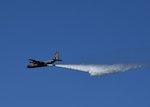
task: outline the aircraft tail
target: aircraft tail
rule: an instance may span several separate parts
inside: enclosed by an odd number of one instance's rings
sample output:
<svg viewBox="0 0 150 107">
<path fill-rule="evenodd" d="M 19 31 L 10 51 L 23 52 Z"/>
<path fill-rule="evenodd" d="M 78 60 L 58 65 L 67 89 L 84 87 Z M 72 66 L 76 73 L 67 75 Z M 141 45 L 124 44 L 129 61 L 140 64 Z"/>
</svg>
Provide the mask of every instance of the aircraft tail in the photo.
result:
<svg viewBox="0 0 150 107">
<path fill-rule="evenodd" d="M 56 61 L 62 61 L 59 56 L 59 52 L 57 50 L 54 57 L 55 62 Z"/>
</svg>

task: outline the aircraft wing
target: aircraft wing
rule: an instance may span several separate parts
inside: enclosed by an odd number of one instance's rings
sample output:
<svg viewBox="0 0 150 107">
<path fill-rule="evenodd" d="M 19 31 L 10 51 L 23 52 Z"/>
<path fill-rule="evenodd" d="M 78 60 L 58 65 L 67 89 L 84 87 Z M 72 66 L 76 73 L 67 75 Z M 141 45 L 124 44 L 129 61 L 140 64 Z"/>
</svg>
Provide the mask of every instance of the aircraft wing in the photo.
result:
<svg viewBox="0 0 150 107">
<path fill-rule="evenodd" d="M 32 59 L 28 59 L 34 63 L 38 63 L 39 64 L 44 63 L 44 62 Z"/>
</svg>

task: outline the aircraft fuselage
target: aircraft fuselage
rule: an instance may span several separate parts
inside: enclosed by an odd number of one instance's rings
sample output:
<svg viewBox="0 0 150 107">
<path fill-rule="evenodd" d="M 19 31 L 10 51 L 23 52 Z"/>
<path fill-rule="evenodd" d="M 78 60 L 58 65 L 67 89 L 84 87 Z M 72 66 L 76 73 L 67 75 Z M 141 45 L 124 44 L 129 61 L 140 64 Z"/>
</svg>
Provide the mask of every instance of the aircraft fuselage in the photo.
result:
<svg viewBox="0 0 150 107">
<path fill-rule="evenodd" d="M 31 68 L 42 67 L 48 66 L 48 64 L 31 64 L 33 63 L 29 64 L 28 63 L 27 68 Z"/>
</svg>

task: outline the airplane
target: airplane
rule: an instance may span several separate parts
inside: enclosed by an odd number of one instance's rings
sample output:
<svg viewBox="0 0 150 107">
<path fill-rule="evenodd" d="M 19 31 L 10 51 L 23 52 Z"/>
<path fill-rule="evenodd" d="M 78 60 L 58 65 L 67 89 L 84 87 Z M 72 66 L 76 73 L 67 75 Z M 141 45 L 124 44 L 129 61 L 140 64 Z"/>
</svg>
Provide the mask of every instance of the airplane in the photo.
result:
<svg viewBox="0 0 150 107">
<path fill-rule="evenodd" d="M 62 61 L 59 57 L 59 53 L 56 51 L 55 55 L 53 59 L 49 61 L 40 61 L 32 59 L 29 59 L 30 61 L 28 65 L 27 64 L 27 68 L 35 68 L 40 67 L 51 66 L 55 66 L 54 62 L 55 63 L 57 61 Z"/>
</svg>

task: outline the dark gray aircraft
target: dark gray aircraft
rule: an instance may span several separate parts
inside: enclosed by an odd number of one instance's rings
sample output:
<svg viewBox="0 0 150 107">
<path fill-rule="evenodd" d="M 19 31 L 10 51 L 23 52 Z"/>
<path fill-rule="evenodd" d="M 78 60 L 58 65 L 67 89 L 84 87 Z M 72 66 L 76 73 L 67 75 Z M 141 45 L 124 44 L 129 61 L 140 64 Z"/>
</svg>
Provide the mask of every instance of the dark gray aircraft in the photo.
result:
<svg viewBox="0 0 150 107">
<path fill-rule="evenodd" d="M 29 59 L 30 61 L 28 65 L 27 64 L 27 68 L 33 68 L 40 67 L 51 66 L 55 66 L 55 64 L 53 64 L 57 61 L 63 61 L 61 60 L 60 60 L 59 55 L 60 54 L 56 51 L 55 55 L 53 59 L 49 61 L 40 61 L 32 59 Z"/>
</svg>

